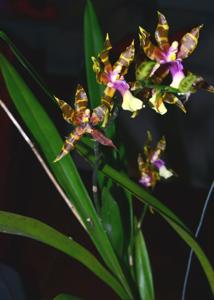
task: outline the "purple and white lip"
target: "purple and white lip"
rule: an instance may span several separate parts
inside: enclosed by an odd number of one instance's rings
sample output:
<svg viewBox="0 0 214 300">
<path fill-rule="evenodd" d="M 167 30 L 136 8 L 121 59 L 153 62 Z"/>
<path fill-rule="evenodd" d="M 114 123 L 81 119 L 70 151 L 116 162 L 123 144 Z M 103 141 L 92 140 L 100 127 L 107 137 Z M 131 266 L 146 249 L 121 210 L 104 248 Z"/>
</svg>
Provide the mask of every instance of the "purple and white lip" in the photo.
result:
<svg viewBox="0 0 214 300">
<path fill-rule="evenodd" d="M 150 176 L 147 174 L 142 174 L 144 175 L 140 178 L 139 183 L 146 187 L 150 187 L 151 185 L 151 176 Z"/>
<path fill-rule="evenodd" d="M 162 59 L 160 60 L 160 64 L 166 64 L 169 66 L 169 70 L 171 74 L 172 78 L 172 81 L 170 85 L 171 87 L 178 88 L 181 81 L 185 76 L 183 71 L 184 67 L 183 69 L 182 59 L 178 58 L 177 59 L 178 45 L 179 45 L 177 41 L 174 41 L 171 46 L 166 53 L 162 51 L 161 53 L 162 55 Z"/>
<path fill-rule="evenodd" d="M 115 89 L 120 93 L 123 98 L 122 108 L 125 110 L 131 111 L 133 113 L 132 117 L 135 117 L 136 112 L 141 109 L 142 109 L 143 105 L 143 102 L 139 99 L 133 96 L 131 92 L 130 91 L 130 87 L 128 83 L 125 80 L 123 76 L 120 76 L 117 70 L 113 70 L 109 75 L 109 81 L 107 85 Z"/>
</svg>

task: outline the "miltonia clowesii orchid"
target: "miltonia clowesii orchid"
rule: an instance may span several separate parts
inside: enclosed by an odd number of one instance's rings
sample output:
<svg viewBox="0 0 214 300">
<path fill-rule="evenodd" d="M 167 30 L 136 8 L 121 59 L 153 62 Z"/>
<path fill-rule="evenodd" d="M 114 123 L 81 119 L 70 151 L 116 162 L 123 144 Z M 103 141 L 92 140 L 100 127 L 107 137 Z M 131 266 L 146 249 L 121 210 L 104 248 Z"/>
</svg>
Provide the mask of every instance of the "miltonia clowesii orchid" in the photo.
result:
<svg viewBox="0 0 214 300">
<path fill-rule="evenodd" d="M 188 58 L 195 49 L 198 43 L 199 33 L 202 25 L 195 27 L 189 32 L 182 37 L 180 41 L 174 41 L 170 44 L 168 36 L 169 28 L 167 21 L 164 15 L 158 12 L 158 24 L 155 33 L 155 38 L 157 42 L 158 46 L 156 46 L 151 42 L 150 38 L 150 34 L 144 29 L 140 26 L 140 43 L 143 50 L 147 57 L 151 60 L 156 62 L 151 72 L 150 77 L 152 77 L 161 66 L 165 67 L 164 71 L 162 75 L 162 80 L 170 73 L 172 77 L 172 81 L 170 87 L 178 89 L 180 84 L 185 77 L 183 63 L 183 59 Z M 185 113 L 185 108 L 176 96 L 172 96 L 172 94 L 164 93 L 158 93 L 154 90 L 153 97 L 149 100 L 153 108 L 158 112 L 162 114 L 166 113 L 167 110 L 164 104 L 166 102 L 172 104 L 177 104 Z"/>
<path fill-rule="evenodd" d="M 81 85 L 78 85 L 76 91 L 75 97 L 74 110 L 70 105 L 64 101 L 56 97 L 55 98 L 63 114 L 63 117 L 66 121 L 74 126 L 73 130 L 65 141 L 61 151 L 54 161 L 55 162 L 60 160 L 72 150 L 74 149 L 76 144 L 81 138 L 85 134 L 91 134 L 92 138 L 99 142 L 100 144 L 116 148 L 111 140 L 105 136 L 102 132 L 94 128 L 94 126 L 98 125 L 101 121 L 94 111 L 92 113 L 88 107 L 88 99 L 86 93 Z"/>
<path fill-rule="evenodd" d="M 134 45 L 134 41 L 123 51 L 118 59 L 113 66 L 110 62 L 109 57 L 109 52 L 112 48 L 109 38 L 109 36 L 107 33 L 104 45 L 104 49 L 99 53 L 98 58 L 92 57 L 93 65 L 93 69 L 96 74 L 97 81 L 98 83 L 106 85 L 103 96 L 101 100 L 101 105 L 109 107 L 108 108 L 111 112 L 113 105 L 113 98 L 117 90 L 120 93 L 123 99 L 122 108 L 132 112 L 132 118 L 136 115 L 137 111 L 143 107 L 143 102 L 139 99 L 133 96 L 130 91 L 130 87 L 124 77 L 127 73 L 130 65 L 134 59 L 135 50 Z"/>
<path fill-rule="evenodd" d="M 147 135 L 147 141 L 145 142 L 143 154 L 139 154 L 138 159 L 138 165 L 140 173 L 140 176 L 139 183 L 145 187 L 149 187 L 154 188 L 157 182 L 158 181 L 162 179 L 167 179 L 174 175 L 173 171 L 167 168 L 166 167 L 164 160 L 160 158 L 166 147 L 166 141 L 164 135 L 153 149 L 151 146 L 152 138 L 151 134 L 148 130 Z"/>
</svg>

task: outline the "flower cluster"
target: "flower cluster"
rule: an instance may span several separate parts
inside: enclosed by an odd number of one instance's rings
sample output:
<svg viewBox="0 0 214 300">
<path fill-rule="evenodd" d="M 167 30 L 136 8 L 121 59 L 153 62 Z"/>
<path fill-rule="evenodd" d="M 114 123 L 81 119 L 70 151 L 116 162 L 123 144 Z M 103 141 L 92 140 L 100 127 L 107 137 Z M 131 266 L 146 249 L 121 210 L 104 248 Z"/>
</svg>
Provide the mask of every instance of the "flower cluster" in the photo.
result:
<svg viewBox="0 0 214 300">
<path fill-rule="evenodd" d="M 178 106 L 183 112 L 187 112 L 180 98 L 187 100 L 191 93 L 195 92 L 199 87 L 211 92 L 214 92 L 214 88 L 206 83 L 202 77 L 193 74 L 189 72 L 186 73 L 184 69 L 183 60 L 189 57 L 196 47 L 198 43 L 199 35 L 202 25 L 195 27 L 183 36 L 180 41 L 172 41 L 170 44 L 168 34 L 169 30 L 169 26 L 164 15 L 158 12 L 158 24 L 155 33 L 155 37 L 157 44 L 157 46 L 152 43 L 150 39 L 150 34 L 140 26 L 140 35 L 139 33 L 141 47 L 149 60 L 141 63 L 136 70 L 136 81 L 133 89 L 142 89 L 146 85 L 151 87 L 151 92 L 148 97 L 148 101 L 151 107 L 157 112 L 164 115 L 167 111 L 165 103 L 174 104 Z M 168 77 L 169 73 L 171 77 L 171 82 L 168 86 L 160 87 L 159 85 L 164 84 L 164 80 Z"/>
<path fill-rule="evenodd" d="M 151 148 L 152 136 L 151 134 L 148 130 L 147 135 L 147 140 L 144 146 L 144 150 L 143 154 L 139 154 L 138 159 L 138 165 L 140 174 L 140 178 L 139 183 L 145 187 L 152 187 L 152 188 L 156 185 L 157 181 L 161 180 L 162 178 L 167 179 L 174 175 L 173 174 L 172 170 L 166 168 L 164 160 L 160 158 L 166 147 L 166 141 L 164 135 L 157 144 L 155 148 Z"/>
<path fill-rule="evenodd" d="M 100 121 L 99 115 L 93 112 L 91 113 L 90 109 L 87 107 L 88 99 L 86 94 L 82 86 L 78 84 L 75 97 L 75 110 L 66 102 L 55 97 L 56 100 L 63 113 L 63 118 L 69 123 L 76 127 L 74 129 L 70 134 L 68 138 L 66 139 L 64 144 L 60 153 L 56 158 L 54 162 L 56 162 L 63 158 L 67 154 L 74 149 L 76 144 L 81 138 L 86 133 L 91 135 L 93 139 L 94 139 L 103 145 L 115 147 L 112 141 L 105 136 L 102 132 L 94 128 Z"/>
<path fill-rule="evenodd" d="M 194 28 L 183 36 L 180 41 L 174 41 L 170 42 L 168 37 L 169 27 L 166 19 L 164 15 L 158 12 L 158 24 L 155 32 L 156 46 L 151 42 L 149 33 L 141 27 L 139 35 L 141 51 L 144 52 L 147 58 L 136 65 L 135 79 L 131 82 L 127 82 L 125 77 L 129 70 L 130 65 L 135 61 L 135 50 L 134 41 L 121 53 L 117 61 L 113 65 L 110 60 L 109 55 L 112 46 L 107 33 L 103 50 L 99 53 L 97 57 L 92 57 L 92 67 L 96 75 L 97 83 L 106 86 L 100 100 L 100 105 L 95 108 L 91 111 L 87 106 L 88 101 L 86 93 L 82 87 L 78 85 L 75 98 L 74 110 L 70 105 L 56 97 L 57 102 L 62 111 L 64 119 L 75 127 L 65 142 L 60 153 L 54 161 L 59 160 L 72 150 L 84 134 L 89 134 L 97 141 L 103 145 L 115 147 L 112 141 L 105 136 L 96 126 L 100 126 L 105 127 L 108 123 L 112 111 L 115 104 L 114 97 L 117 91 L 122 98 L 121 109 L 131 111 L 131 117 L 135 117 L 139 111 L 145 106 L 144 103 L 148 103 L 157 113 L 164 114 L 168 111 L 164 103 L 174 104 L 180 108 L 183 112 L 187 112 L 181 99 L 187 100 L 191 94 L 201 88 L 214 93 L 214 87 L 206 83 L 203 78 L 184 70 L 183 60 L 188 57 L 195 49 L 198 42 L 201 25 Z M 138 161 L 141 174 L 141 178 L 140 182 L 145 186 L 154 186 L 157 180 L 161 177 L 165 178 L 172 175 L 171 171 L 167 170 L 163 161 L 159 158 L 161 153 L 165 147 L 165 140 L 163 137 L 154 151 L 150 151 L 148 144 L 144 149 L 144 159 L 140 155 Z M 170 84 L 166 84 L 167 80 L 170 76 L 171 80 Z"/>
</svg>

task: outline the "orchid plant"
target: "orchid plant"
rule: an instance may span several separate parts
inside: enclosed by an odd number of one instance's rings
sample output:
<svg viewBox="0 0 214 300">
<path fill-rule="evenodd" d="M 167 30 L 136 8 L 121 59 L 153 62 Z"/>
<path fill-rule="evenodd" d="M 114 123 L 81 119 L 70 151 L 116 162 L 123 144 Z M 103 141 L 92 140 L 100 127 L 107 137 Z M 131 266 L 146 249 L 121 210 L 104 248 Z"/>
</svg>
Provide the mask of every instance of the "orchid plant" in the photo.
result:
<svg viewBox="0 0 214 300">
<path fill-rule="evenodd" d="M 132 117 L 137 117 L 138 112 L 148 103 L 159 115 L 168 112 L 165 103 L 176 105 L 185 113 L 184 103 L 191 94 L 201 87 L 213 93 L 214 88 L 201 77 L 185 71 L 182 61 L 193 52 L 197 45 L 201 26 L 195 27 L 180 40 L 170 43 L 168 35 L 169 26 L 164 15 L 158 12 L 158 23 L 155 35 L 158 46 L 153 45 L 146 30 L 140 27 L 140 46 L 147 58 L 136 64 L 135 77 L 130 83 L 125 79 L 131 64 L 135 64 L 135 45 L 134 41 L 125 49 L 114 64 L 110 63 L 109 53 L 112 47 L 108 33 L 104 41 L 92 4 L 88 0 L 85 12 L 84 23 L 84 34 L 86 65 L 88 88 L 88 97 L 82 85 L 78 84 L 73 106 L 55 96 L 43 82 L 30 64 L 21 54 L 5 33 L 1 32 L 0 37 L 5 41 L 19 61 L 49 98 L 56 103 L 56 108 L 61 110 L 64 118 L 73 128 L 68 138 L 63 142 L 54 124 L 38 100 L 22 78 L 4 55 L 0 53 L 0 69 L 11 99 L 29 131 L 31 138 L 39 147 L 39 151 L 34 145 L 1 99 L 0 104 L 36 155 L 48 175 L 71 211 L 83 227 L 101 256 L 97 259 L 91 252 L 70 238 L 38 220 L 12 213 L 0 211 L 0 232 L 21 235 L 38 240 L 63 252 L 86 266 L 110 287 L 111 287 L 120 299 L 133 300 L 154 300 L 155 296 L 150 259 L 141 226 L 142 220 L 135 215 L 132 202 L 138 199 L 146 207 L 150 207 L 152 212 L 160 215 L 190 247 L 197 257 L 204 271 L 213 294 L 214 294 L 214 271 L 208 259 L 193 234 L 171 210 L 153 196 L 152 192 L 158 181 L 171 179 L 176 173 L 167 167 L 163 157 L 167 141 L 164 136 L 152 147 L 152 134 L 149 130 L 143 151 L 136 159 L 139 169 L 139 183 L 129 178 L 125 165 L 124 147 L 119 143 L 114 145 L 117 129 L 113 121 L 118 114 L 114 115 L 115 107 L 130 111 Z M 75 149 L 92 165 L 93 175 L 93 197 L 90 196 L 69 153 Z M 57 300 L 74 299 L 78 298 L 63 294 L 56 296 Z M 123 195 L 123 202 L 126 212 L 120 210 L 118 195 Z M 164 82 L 169 73 L 172 79 L 170 85 Z M 111 146 L 106 153 L 102 146 Z"/>
</svg>

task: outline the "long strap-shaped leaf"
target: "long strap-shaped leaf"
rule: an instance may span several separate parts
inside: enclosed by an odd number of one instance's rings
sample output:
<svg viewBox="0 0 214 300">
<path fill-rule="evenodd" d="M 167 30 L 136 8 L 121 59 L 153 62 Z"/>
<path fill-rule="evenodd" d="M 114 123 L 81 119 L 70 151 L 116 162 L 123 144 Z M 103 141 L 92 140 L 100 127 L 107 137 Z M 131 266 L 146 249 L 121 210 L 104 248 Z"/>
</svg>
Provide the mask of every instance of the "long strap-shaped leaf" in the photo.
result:
<svg viewBox="0 0 214 300">
<path fill-rule="evenodd" d="M 105 262 L 111 270 L 119 279 L 131 300 L 132 298 L 130 290 L 120 265 L 98 216 L 93 206 L 92 202 L 73 162 L 70 156 L 67 156 L 55 165 L 53 161 L 59 152 L 63 143 L 63 142 L 56 129 L 49 117 L 33 94 L 11 64 L 7 60 L 3 55 L 0 55 L 0 64 L 1 70 L 11 97 L 20 115 L 31 132 L 44 155 L 50 168 L 67 195 L 76 209 L 97 249 Z"/>
<path fill-rule="evenodd" d="M 101 264 L 89 251 L 69 237 L 66 236 L 61 233 L 48 225 L 38 220 L 28 217 L 17 214 L 7 212 L 3 211 L 0 211 L 0 232 L 10 234 L 19 235 L 37 240 L 54 248 L 62 252 L 75 259 L 84 265 L 94 273 L 102 280 L 112 287 L 112 289 L 123 299 L 127 298 L 125 293 L 123 289 L 116 279 L 112 276 L 110 272 L 105 269 Z"/>
<path fill-rule="evenodd" d="M 58 295 L 56 297 L 55 296 L 53 300 L 80 300 L 82 299 L 66 294 L 62 294 Z"/>
<path fill-rule="evenodd" d="M 85 10 L 84 21 L 84 48 L 87 80 L 90 99 L 90 102 L 93 108 L 97 107 L 100 103 L 100 99 L 103 91 L 103 87 L 96 82 L 96 77 L 94 72 L 92 68 L 92 64 L 91 57 L 98 55 L 101 51 L 103 47 L 104 41 L 98 21 L 92 5 L 90 1 L 88 0 Z"/>
<path fill-rule="evenodd" d="M 54 98 L 52 93 L 40 77 L 33 67 L 28 61 L 17 48 L 8 36 L 2 31 L 0 31 L 0 37 L 10 48 L 12 52 L 21 64 L 29 73 L 32 77 L 46 94 L 52 99 L 55 101 L 55 98 Z"/>
<path fill-rule="evenodd" d="M 100 170 L 102 172 L 109 177 L 116 183 L 128 191 L 142 202 L 152 206 L 155 211 L 159 213 L 187 244 L 192 248 L 198 259 L 205 273 L 211 288 L 213 295 L 214 293 L 214 271 L 208 259 L 198 243 L 192 233 L 176 215 L 168 208 L 157 199 L 131 180 L 125 175 L 112 168 L 111 166 L 104 164 Z M 84 146 L 80 145 L 77 146 L 78 151 L 91 163 L 94 164 L 94 157 L 89 144 L 85 144 Z"/>
<path fill-rule="evenodd" d="M 143 234 L 140 228 L 136 228 L 135 231 L 135 235 L 134 239 L 135 245 L 135 269 L 140 296 L 142 300 L 155 300 L 154 291 L 152 274 L 149 257 L 146 245 Z"/>
</svg>

